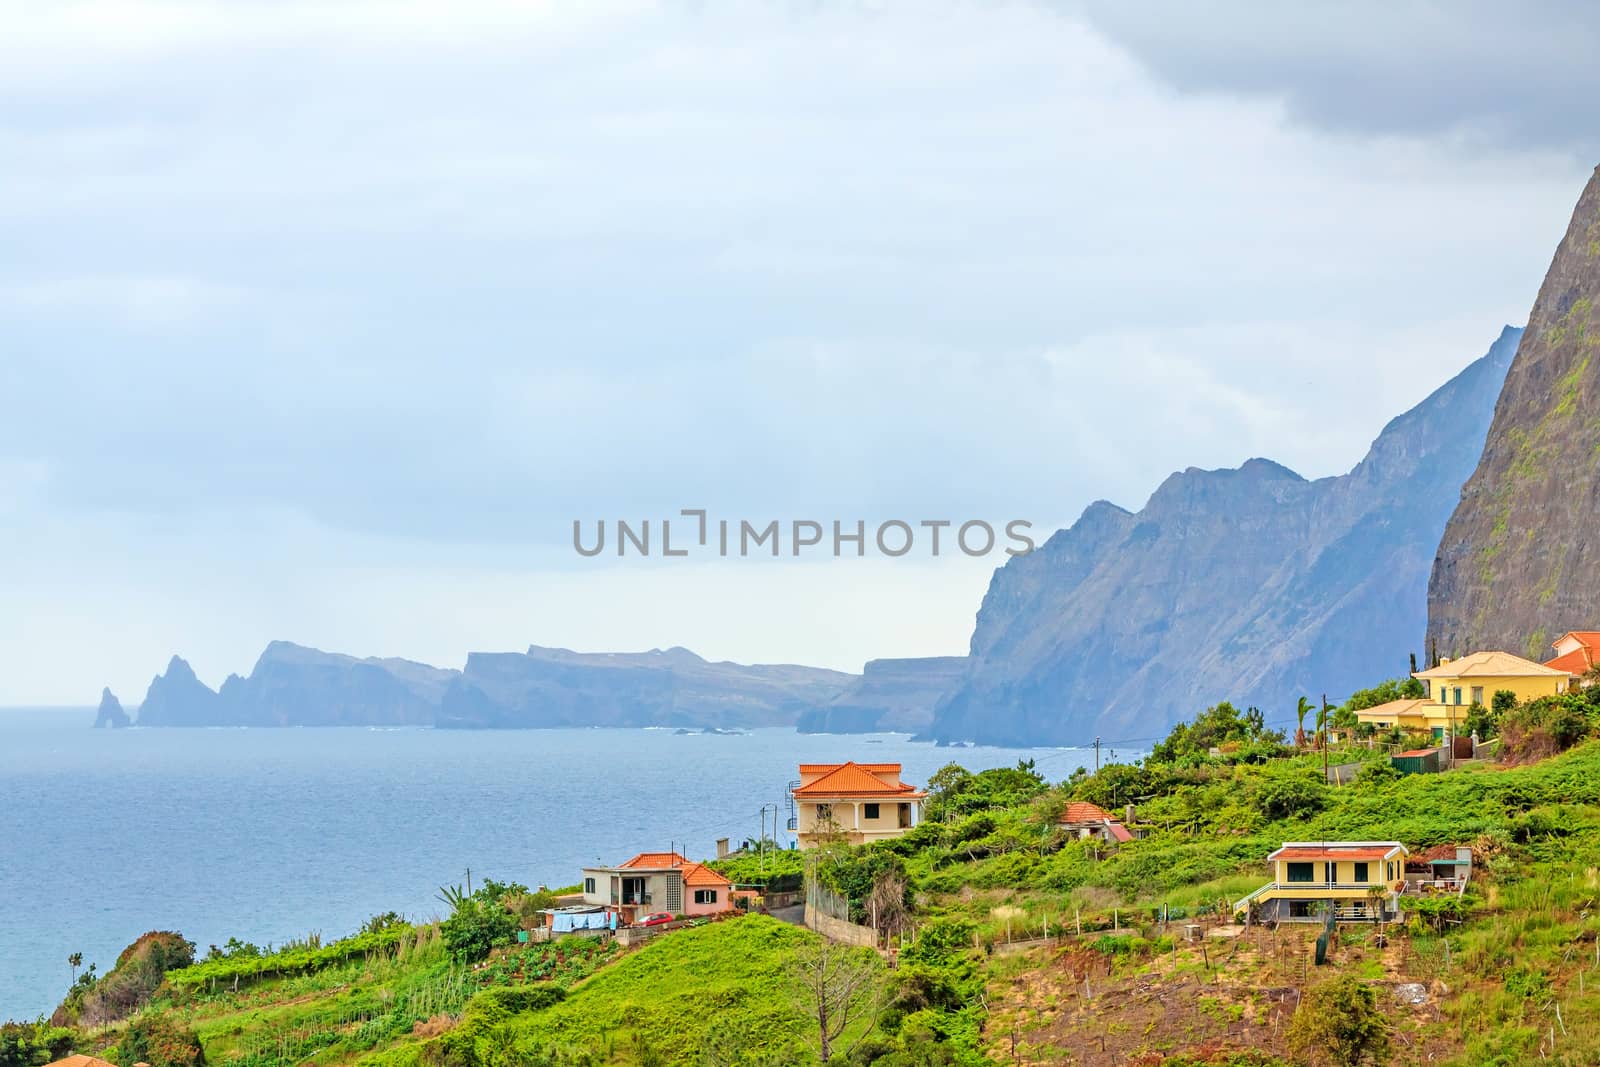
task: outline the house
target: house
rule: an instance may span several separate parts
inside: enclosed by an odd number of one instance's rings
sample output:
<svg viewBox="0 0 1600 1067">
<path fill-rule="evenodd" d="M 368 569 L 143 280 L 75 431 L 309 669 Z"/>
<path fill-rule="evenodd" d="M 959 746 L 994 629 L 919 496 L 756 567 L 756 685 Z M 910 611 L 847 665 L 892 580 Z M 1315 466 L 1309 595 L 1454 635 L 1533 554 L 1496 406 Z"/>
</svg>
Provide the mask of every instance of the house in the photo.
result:
<svg viewBox="0 0 1600 1067">
<path fill-rule="evenodd" d="M 1133 840 L 1134 836 L 1123 823 L 1115 819 L 1103 809 L 1089 802 L 1075 801 L 1068 804 L 1058 823 L 1078 839 L 1097 837 L 1109 843 L 1121 843 Z"/>
<path fill-rule="evenodd" d="M 117 1067 L 105 1060 L 83 1054 L 74 1054 L 46 1065 L 46 1067 Z"/>
<path fill-rule="evenodd" d="M 1423 698 L 1392 701 L 1355 712 L 1359 721 L 1381 729 L 1392 727 L 1430 733 L 1436 741 L 1459 733 L 1472 704 L 1490 706 L 1494 693 L 1505 689 L 1514 693 L 1520 702 L 1567 691 L 1572 676 L 1567 670 L 1538 663 L 1504 652 L 1486 650 L 1455 659 L 1443 658 L 1437 666 L 1411 675 L 1425 684 Z"/>
<path fill-rule="evenodd" d="M 647 914 L 658 913 L 691 916 L 717 914 L 734 908 L 735 893 L 731 881 L 718 873 L 675 852 L 640 853 L 618 866 L 584 868 L 583 873 L 583 904 L 588 907 L 599 907 L 616 914 L 621 922 L 632 923 Z"/>
<path fill-rule="evenodd" d="M 901 780 L 901 763 L 846 763 L 838 764 L 799 764 L 800 780 L 791 784 L 790 792 L 796 813 L 792 826 L 801 848 L 813 847 L 832 837 L 855 844 L 899 837 L 919 822 L 921 801 L 928 795 Z"/>
<path fill-rule="evenodd" d="M 1398 915 L 1398 896 L 1405 888 L 1405 863 L 1410 851 L 1398 841 L 1357 841 L 1353 842 L 1288 842 L 1267 857 L 1273 868 L 1274 880 L 1234 904 L 1235 914 L 1246 915 L 1254 904 L 1262 921 L 1314 921 L 1322 918 L 1329 906 L 1338 921 L 1371 921 Z"/>
<path fill-rule="evenodd" d="M 1569 631 L 1552 643 L 1556 656 L 1545 662 L 1544 666 L 1567 672 L 1573 681 L 1581 679 L 1600 662 L 1600 631 Z"/>
</svg>

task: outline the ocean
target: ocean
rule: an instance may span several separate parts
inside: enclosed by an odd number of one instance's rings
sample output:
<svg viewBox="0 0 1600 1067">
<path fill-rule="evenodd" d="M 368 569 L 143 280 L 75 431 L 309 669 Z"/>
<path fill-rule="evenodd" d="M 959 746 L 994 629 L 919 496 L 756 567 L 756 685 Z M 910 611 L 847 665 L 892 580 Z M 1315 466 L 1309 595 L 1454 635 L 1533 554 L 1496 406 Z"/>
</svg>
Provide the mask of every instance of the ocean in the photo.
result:
<svg viewBox="0 0 1600 1067">
<path fill-rule="evenodd" d="M 897 735 L 805 735 L 786 730 L 761 730 L 739 735 L 678 734 L 670 730 L 540 730 L 479 732 L 404 728 L 92 730 L 93 710 L 0 709 L 0 1018 L 30 1018 L 51 1011 L 70 985 L 69 953 L 108 970 L 119 951 L 147 929 L 178 930 L 205 950 L 234 936 L 263 945 L 317 932 L 327 940 L 352 932 L 371 914 L 392 910 L 420 919 L 439 914 L 438 887 L 490 877 L 533 885 L 573 885 L 584 863 L 621 861 L 640 851 L 677 848 L 693 858 L 712 857 L 715 839 L 756 837 L 763 804 L 785 807 L 786 788 L 800 761 L 900 761 L 914 783 L 952 760 L 974 771 L 1031 758 L 1052 782 L 1095 757 L 1086 749 L 941 748 Z"/>
</svg>

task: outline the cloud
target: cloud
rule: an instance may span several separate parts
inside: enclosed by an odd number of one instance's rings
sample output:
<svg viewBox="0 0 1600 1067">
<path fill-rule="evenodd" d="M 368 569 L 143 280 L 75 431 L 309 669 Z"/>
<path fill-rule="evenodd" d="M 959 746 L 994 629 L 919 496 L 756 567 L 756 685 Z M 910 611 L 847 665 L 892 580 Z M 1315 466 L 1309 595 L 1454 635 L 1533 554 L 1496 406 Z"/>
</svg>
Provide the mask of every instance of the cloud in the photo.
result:
<svg viewBox="0 0 1600 1067">
<path fill-rule="evenodd" d="M 1171 469 L 1271 456 L 1312 477 L 1349 469 L 1385 421 L 1422 397 L 1524 316 L 1587 168 L 1538 144 L 1493 139 L 1471 154 L 1427 130 L 1287 121 L 1283 93 L 1175 82 L 1111 17 L 1022 4 L 248 3 L 94 0 L 18 8 L 0 51 L 0 487 L 17 487 L 4 532 L 16 617 L 148 621 L 155 657 L 204 644 L 209 662 L 244 668 L 266 636 L 332 641 L 375 652 L 397 609 L 373 589 L 404 590 L 415 625 L 392 650 L 447 662 L 459 657 L 470 600 L 447 590 L 510 590 L 483 616 L 560 644 L 584 570 L 566 549 L 573 517 L 647 518 L 698 505 L 735 517 L 1071 519 L 1097 496 L 1136 507 Z M 781 578 L 809 596 L 765 616 L 725 580 L 673 636 L 618 628 L 619 637 L 769 659 L 884 655 L 864 631 L 816 633 L 860 573 L 831 566 Z M 971 626 L 975 583 L 955 578 L 926 600 L 891 592 L 876 632 L 951 635 Z M 618 580 L 613 621 L 685 594 L 682 584 L 643 586 L 630 606 Z M 37 638 L 21 653 L 61 676 L 72 642 Z M 1587 96 L 1562 105 L 1574 129 L 1587 123 Z M 347 624 L 312 634 L 332 600 Z M 571 624 L 601 647 L 601 619 Z M 102 631 L 79 641 L 113 656 Z"/>
<path fill-rule="evenodd" d="M 1233 2 L 1201 5 L 1172 0 L 1135 4 L 1091 0 L 1062 7 L 1084 18 L 1182 93 L 1213 92 L 1266 98 L 1281 103 L 1290 119 L 1321 129 L 1359 136 L 1383 135 L 1440 137 L 1459 141 L 1467 150 L 1542 149 L 1571 154 L 1590 164 L 1600 157 L 1600 130 L 1573 111 L 1573 101 L 1600 99 L 1600 69 L 1592 60 L 1600 46 L 1600 10 L 1582 0 L 1550 0 L 1516 5 L 1484 0 L 1450 3 L 1389 3 L 1373 0 L 1333 5 Z"/>
</svg>

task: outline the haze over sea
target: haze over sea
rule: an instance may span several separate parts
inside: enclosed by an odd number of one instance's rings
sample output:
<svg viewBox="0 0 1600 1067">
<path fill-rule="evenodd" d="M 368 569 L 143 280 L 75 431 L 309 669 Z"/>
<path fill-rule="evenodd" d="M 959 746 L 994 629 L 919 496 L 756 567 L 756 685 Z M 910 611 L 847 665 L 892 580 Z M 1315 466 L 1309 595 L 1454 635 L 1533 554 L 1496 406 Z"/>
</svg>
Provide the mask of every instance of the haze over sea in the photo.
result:
<svg viewBox="0 0 1600 1067">
<path fill-rule="evenodd" d="M 58 1004 L 71 980 L 66 956 L 79 950 L 104 973 L 122 948 L 147 929 L 176 929 L 205 949 L 232 936 L 262 944 L 318 932 L 328 939 L 354 931 L 370 914 L 393 909 L 419 919 L 439 913 L 438 886 L 486 877 L 552 886 L 571 885 L 586 862 L 618 862 L 641 850 L 679 847 L 696 859 L 714 855 L 715 839 L 756 837 L 762 804 L 781 804 L 799 761 L 900 761 L 914 783 L 951 760 L 975 770 L 1033 758 L 1052 782 L 1093 758 L 1092 749 L 939 748 L 891 734 L 837 736 L 763 730 L 741 735 L 679 735 L 669 730 L 540 730 L 483 732 L 422 729 L 90 729 L 93 710 L 0 708 L 0 1021 L 34 1017 Z"/>
</svg>

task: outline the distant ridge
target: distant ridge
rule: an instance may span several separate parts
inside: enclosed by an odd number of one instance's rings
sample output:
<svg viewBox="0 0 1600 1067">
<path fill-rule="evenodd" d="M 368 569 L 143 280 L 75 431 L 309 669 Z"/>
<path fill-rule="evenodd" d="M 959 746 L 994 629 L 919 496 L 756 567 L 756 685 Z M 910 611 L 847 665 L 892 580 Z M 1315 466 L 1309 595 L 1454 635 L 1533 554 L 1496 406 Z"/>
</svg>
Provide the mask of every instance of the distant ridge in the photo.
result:
<svg viewBox="0 0 1600 1067">
<path fill-rule="evenodd" d="M 187 662 L 176 655 L 152 682 L 137 717 L 139 726 L 366 726 L 431 725 L 461 728 L 589 726 L 656 726 L 739 728 L 793 724 L 804 711 L 828 703 L 856 678 L 846 673 L 800 666 L 713 663 L 682 647 L 638 653 L 585 653 L 531 646 L 526 653 L 472 653 L 463 672 L 395 658 L 359 658 L 276 640 L 267 646 L 247 678 L 232 674 L 216 692 L 199 680 Z"/>
</svg>

